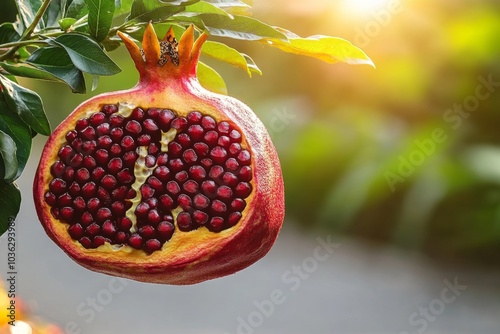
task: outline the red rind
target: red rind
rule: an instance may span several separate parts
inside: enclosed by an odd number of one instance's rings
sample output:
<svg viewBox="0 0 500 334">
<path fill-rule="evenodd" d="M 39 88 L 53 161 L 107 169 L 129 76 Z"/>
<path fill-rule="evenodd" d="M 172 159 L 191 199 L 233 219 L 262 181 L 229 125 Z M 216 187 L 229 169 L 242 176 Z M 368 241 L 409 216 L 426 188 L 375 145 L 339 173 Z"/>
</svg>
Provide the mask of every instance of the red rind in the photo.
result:
<svg viewBox="0 0 500 334">
<path fill-rule="evenodd" d="M 99 95 L 81 104 L 60 124 L 49 138 L 43 151 L 34 182 L 34 196 L 37 213 L 47 234 L 57 244 L 74 260 L 88 269 L 116 276 L 147 282 L 183 285 L 196 283 L 234 273 L 254 263 L 269 251 L 279 233 L 284 217 L 284 190 L 279 160 L 276 151 L 264 126 L 249 107 L 233 98 L 209 92 L 200 86 L 193 71 L 180 75 L 174 66 L 172 72 L 162 72 L 163 77 L 151 77 L 152 70 L 138 60 L 134 59 L 141 75 L 138 85 L 129 90 Z M 86 117 L 89 111 L 98 111 L 103 104 L 129 103 L 137 106 L 171 108 L 184 117 L 191 110 L 200 110 L 220 120 L 231 120 L 236 127 L 240 129 L 252 154 L 253 182 L 253 191 L 247 200 L 247 206 L 239 223 L 235 226 L 218 233 L 210 232 L 203 228 L 189 232 L 177 233 L 164 245 L 163 249 L 148 255 L 142 251 L 116 251 L 104 246 L 94 249 L 86 249 L 70 237 L 66 230 L 67 226 L 51 216 L 50 208 L 43 200 L 50 177 L 50 165 L 55 161 L 58 149 L 64 141 L 64 136 L 79 118 Z M 202 42 L 206 37 L 194 42 L 194 47 L 183 47 L 196 53 L 189 52 L 189 60 L 183 65 L 186 69 L 195 68 Z M 191 42 L 189 36 L 180 40 Z M 150 26 L 147 34 L 152 34 Z"/>
</svg>

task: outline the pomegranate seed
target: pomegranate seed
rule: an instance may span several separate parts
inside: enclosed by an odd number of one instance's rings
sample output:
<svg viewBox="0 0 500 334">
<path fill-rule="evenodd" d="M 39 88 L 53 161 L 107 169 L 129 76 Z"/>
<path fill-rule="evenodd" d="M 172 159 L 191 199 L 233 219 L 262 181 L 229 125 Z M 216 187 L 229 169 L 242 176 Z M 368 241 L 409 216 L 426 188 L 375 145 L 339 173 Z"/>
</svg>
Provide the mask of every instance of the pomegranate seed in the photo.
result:
<svg viewBox="0 0 500 334">
<path fill-rule="evenodd" d="M 231 142 L 236 143 L 240 143 L 242 138 L 241 134 L 240 132 L 236 130 L 232 130 L 229 134 L 229 135 Z"/>
<path fill-rule="evenodd" d="M 64 172 L 66 167 L 64 163 L 63 162 L 58 160 L 51 166 L 51 175 L 56 178 L 60 177 L 62 176 Z"/>
<path fill-rule="evenodd" d="M 135 211 L 135 215 L 139 217 L 146 217 L 150 209 L 149 205 L 146 203 L 142 202 L 137 206 Z"/>
<path fill-rule="evenodd" d="M 230 124 L 228 122 L 224 121 L 223 121 L 219 123 L 217 127 L 218 131 L 223 134 L 228 134 L 230 129 Z"/>
<path fill-rule="evenodd" d="M 151 117 L 156 119 L 158 117 L 161 110 L 162 109 L 155 108 L 151 108 L 147 110 L 147 115 L 149 115 Z"/>
<path fill-rule="evenodd" d="M 224 170 L 221 166 L 217 165 L 215 165 L 210 169 L 209 176 L 211 178 L 216 179 L 220 177 L 221 177 L 224 172 Z"/>
<path fill-rule="evenodd" d="M 121 156 L 122 150 L 121 146 L 120 145 L 115 143 L 116 144 L 113 144 L 109 150 L 111 155 L 114 156 Z"/>
<path fill-rule="evenodd" d="M 229 146 L 228 150 L 231 155 L 237 155 L 241 150 L 241 145 L 237 143 L 233 143 Z"/>
<path fill-rule="evenodd" d="M 92 247 L 92 243 L 91 240 L 87 237 L 83 237 L 78 240 L 82 246 L 88 249 Z"/>
<path fill-rule="evenodd" d="M 122 159 L 125 165 L 129 166 L 130 167 L 134 166 L 135 162 L 136 161 L 138 156 L 136 152 L 132 151 L 128 151 L 130 152 L 126 152 L 123 156 Z"/>
<path fill-rule="evenodd" d="M 145 244 L 144 249 L 146 252 L 151 253 L 160 249 L 161 249 L 161 245 L 162 246 L 159 240 L 155 239 L 149 239 L 151 240 L 147 240 Z"/>
<path fill-rule="evenodd" d="M 113 141 L 115 142 L 119 142 L 123 136 L 124 132 L 123 132 L 122 128 L 113 128 L 110 132 L 110 136 Z"/>
<path fill-rule="evenodd" d="M 98 138 L 97 143 L 97 147 L 101 148 L 102 149 L 109 149 L 111 146 L 113 142 L 113 141 L 110 136 L 106 135 Z"/>
<path fill-rule="evenodd" d="M 194 165 L 196 166 L 191 166 L 189 169 L 189 175 L 194 179 L 199 181 L 205 178 L 206 176 L 206 172 L 204 168 L 198 165 Z"/>
<path fill-rule="evenodd" d="M 217 146 L 210 151 L 210 156 L 215 163 L 223 163 L 227 158 L 227 152 L 223 147 Z"/>
<path fill-rule="evenodd" d="M 83 197 L 76 197 L 73 202 L 73 206 L 78 210 L 84 210 L 86 207 L 86 203 Z M 76 237 L 75 239 L 77 239 Z"/>
<path fill-rule="evenodd" d="M 160 147 L 155 143 L 151 143 L 148 147 L 148 154 L 153 155 L 157 155 L 160 151 Z"/>
<path fill-rule="evenodd" d="M 170 164 L 170 168 L 173 172 L 177 172 L 183 169 L 184 165 L 184 164 L 181 159 L 171 159 L 169 163 Z"/>
<path fill-rule="evenodd" d="M 157 191 L 159 191 L 163 188 L 163 184 L 159 179 L 154 176 L 150 176 L 147 181 L 150 186 Z"/>
<path fill-rule="evenodd" d="M 87 127 L 89 124 L 89 122 L 87 118 L 82 118 L 78 120 L 77 121 L 75 125 L 75 129 L 76 131 L 80 131 Z"/>
<path fill-rule="evenodd" d="M 131 220 L 127 217 L 123 217 L 119 220 L 118 224 L 118 228 L 124 231 L 129 231 L 133 224 Z"/>
<path fill-rule="evenodd" d="M 158 205 L 158 199 L 157 199 L 154 197 L 151 198 L 146 201 L 146 202 L 150 207 L 151 208 L 156 208 Z"/>
<path fill-rule="evenodd" d="M 236 195 L 240 197 L 246 198 L 251 193 L 252 189 L 251 185 L 249 183 L 245 182 L 241 182 L 237 184 L 235 191 Z"/>
<path fill-rule="evenodd" d="M 169 240 L 172 236 L 174 232 L 174 225 L 170 222 L 166 221 L 163 221 L 158 224 L 157 230 L 157 234 L 160 239 L 165 240 Z"/>
<path fill-rule="evenodd" d="M 96 184 L 93 182 L 88 182 L 82 186 L 82 194 L 84 198 L 90 198 L 94 196 L 97 190 Z"/>
<path fill-rule="evenodd" d="M 143 184 L 140 189 L 142 198 L 145 199 L 151 198 L 154 195 L 155 191 L 152 187 L 147 184 Z"/>
<path fill-rule="evenodd" d="M 209 196 L 210 197 L 214 195 L 215 195 L 217 186 L 216 185 L 214 181 L 209 180 L 202 182 L 202 189 L 205 195 Z"/>
<path fill-rule="evenodd" d="M 222 213 L 226 211 L 227 209 L 226 204 L 219 200 L 213 200 L 212 203 L 211 207 L 215 212 Z"/>
<path fill-rule="evenodd" d="M 104 105 L 101 110 L 104 114 L 108 116 L 112 114 L 117 112 L 118 111 L 118 107 L 115 105 Z"/>
<path fill-rule="evenodd" d="M 164 109 L 159 112 L 158 120 L 161 130 L 166 132 L 170 129 L 170 125 L 171 121 L 175 118 L 175 114 L 170 110 L 166 109 Z"/>
<path fill-rule="evenodd" d="M 224 226 L 224 219 L 220 217 L 212 217 L 208 224 L 209 231 L 218 232 L 222 230 Z"/>
<path fill-rule="evenodd" d="M 225 172 L 222 178 L 223 183 L 231 187 L 235 186 L 238 182 L 238 178 L 232 173 L 230 172 Z"/>
<path fill-rule="evenodd" d="M 127 135 L 126 137 L 125 135 L 121 141 L 121 146 L 126 150 L 133 150 L 131 149 L 135 148 L 135 144 L 134 140 L 131 136 Z"/>
<path fill-rule="evenodd" d="M 115 242 L 119 244 L 123 244 L 127 241 L 128 237 L 127 233 L 121 231 L 117 233 L 115 237 Z"/>
<path fill-rule="evenodd" d="M 68 145 L 64 145 L 59 151 L 58 155 L 61 160 L 67 162 L 72 158 L 75 153 L 72 147 Z"/>
<path fill-rule="evenodd" d="M 209 216 L 205 213 L 201 211 L 197 210 L 193 212 L 193 218 L 196 223 L 200 225 L 204 225 L 208 220 Z"/>
<path fill-rule="evenodd" d="M 206 133 L 203 138 L 205 143 L 206 143 L 210 146 L 214 146 L 217 142 L 218 138 L 218 133 L 215 131 L 211 130 Z"/>
<path fill-rule="evenodd" d="M 186 118 L 182 117 L 176 117 L 171 123 L 172 128 L 176 129 L 179 131 L 180 131 L 184 130 L 188 123 Z"/>
<path fill-rule="evenodd" d="M 97 210 L 100 206 L 100 202 L 101 203 L 99 199 L 94 197 L 89 200 L 87 204 L 87 209 L 88 207 L 89 212 L 93 212 Z"/>
<path fill-rule="evenodd" d="M 76 182 L 73 182 L 70 186 L 68 190 L 69 194 L 72 196 L 76 196 L 80 194 L 81 189 L 80 185 Z"/>
<path fill-rule="evenodd" d="M 174 202 L 172 198 L 168 195 L 164 194 L 165 195 L 160 196 L 159 200 L 160 206 L 162 209 L 166 211 L 171 209 L 173 206 Z"/>
<path fill-rule="evenodd" d="M 70 143 L 71 142 L 75 139 L 76 139 L 78 134 L 77 131 L 73 130 L 72 130 L 68 132 L 65 137 L 66 141 Z"/>
<path fill-rule="evenodd" d="M 90 179 L 90 174 L 87 168 L 81 168 L 77 170 L 75 176 L 75 181 L 81 183 L 85 182 Z"/>
<path fill-rule="evenodd" d="M 213 165 L 213 161 L 210 159 L 206 158 L 201 160 L 201 164 L 207 168 L 212 166 Z"/>
<path fill-rule="evenodd" d="M 239 162 L 243 165 L 249 165 L 251 161 L 251 157 L 250 152 L 246 150 L 242 150 L 238 155 L 237 158 Z"/>
<path fill-rule="evenodd" d="M 116 228 L 111 220 L 106 220 L 103 224 L 101 229 L 104 236 L 112 237 L 116 232 Z"/>
<path fill-rule="evenodd" d="M 177 156 L 181 153 L 183 149 L 181 145 L 179 143 L 175 142 L 170 142 L 168 145 L 168 151 L 171 155 L 176 156 Z"/>
<path fill-rule="evenodd" d="M 86 227 L 90 225 L 94 220 L 91 213 L 87 212 L 85 212 L 82 214 L 81 221 L 82 226 Z"/>
<path fill-rule="evenodd" d="M 181 194 L 178 198 L 178 202 L 182 209 L 187 210 L 191 209 L 192 202 L 190 197 L 189 196 L 185 194 Z"/>
<path fill-rule="evenodd" d="M 150 225 L 148 225 L 141 227 L 139 230 L 139 234 L 144 238 L 149 239 L 155 237 L 156 233 L 154 228 Z"/>
<path fill-rule="evenodd" d="M 109 123 L 105 123 L 98 125 L 96 128 L 96 132 L 98 136 L 106 135 L 110 133 L 110 131 L 111 127 Z"/>
<path fill-rule="evenodd" d="M 195 194 L 193 201 L 195 208 L 200 209 L 204 209 L 208 207 L 210 203 L 209 199 L 205 196 L 201 194 L 197 194 L 196 196 Z"/>
<path fill-rule="evenodd" d="M 92 126 L 88 126 L 80 132 L 80 134 L 81 138 L 87 140 L 91 140 L 95 138 L 96 134 L 95 130 Z"/>
<path fill-rule="evenodd" d="M 167 181 L 170 175 L 170 173 L 169 169 L 165 166 L 160 166 L 155 169 L 154 174 L 158 179 L 164 182 Z M 157 161 L 158 162 L 159 158 Z"/>
<path fill-rule="evenodd" d="M 65 171 L 63 175 L 63 179 L 67 181 L 67 182 L 71 182 L 74 178 L 74 169 L 70 167 L 68 167 Z"/>
<path fill-rule="evenodd" d="M 64 195 L 59 196 L 58 200 L 57 200 L 59 205 L 58 205 L 59 207 L 63 206 L 67 206 L 71 205 L 72 201 L 72 197 L 67 193 L 62 194 Z"/>
<path fill-rule="evenodd" d="M 208 145 L 204 143 L 198 142 L 193 145 L 193 147 L 197 155 L 204 157 L 208 154 L 209 150 L 209 149 Z"/>
<path fill-rule="evenodd" d="M 92 179 L 94 182 L 98 182 L 99 181 L 103 178 L 106 173 L 104 169 L 101 167 L 97 167 L 93 170 L 92 171 Z"/>
<path fill-rule="evenodd" d="M 97 164 L 96 163 L 95 159 L 92 156 L 88 155 L 83 158 L 83 167 L 90 169 L 91 169 L 95 168 Z"/>
<path fill-rule="evenodd" d="M 216 122 L 214 118 L 210 116 L 204 116 L 202 119 L 201 124 L 204 129 L 208 130 L 215 129 L 216 127 Z"/>
<path fill-rule="evenodd" d="M 52 193 L 51 192 L 47 192 L 44 196 L 45 202 L 50 206 L 54 206 L 56 204 L 57 200 L 56 196 Z"/>
<path fill-rule="evenodd" d="M 239 179 L 243 181 L 247 181 L 247 182 L 251 180 L 253 175 L 252 176 L 252 171 L 250 167 L 248 166 L 244 166 L 240 169 L 239 174 Z"/>
<path fill-rule="evenodd" d="M 106 205 L 106 206 L 111 203 L 111 196 L 109 192 L 105 189 L 102 187 L 98 187 L 97 196 L 101 201 L 104 204 L 102 205 Z"/>
<path fill-rule="evenodd" d="M 116 114 L 114 114 L 109 117 L 110 124 L 113 126 L 118 127 L 119 127 L 123 125 L 124 121 L 124 117 L 122 115 Z"/>
<path fill-rule="evenodd" d="M 126 211 L 125 206 L 122 202 L 116 201 L 112 203 L 111 208 L 112 213 L 116 216 L 120 216 L 124 215 Z"/>
<path fill-rule="evenodd" d="M 151 168 L 153 168 L 156 164 L 156 158 L 152 155 L 147 155 L 145 159 L 145 163 L 146 167 Z"/>
<path fill-rule="evenodd" d="M 141 249 L 143 244 L 143 239 L 139 234 L 135 233 L 131 235 L 128 241 L 129 246 L 130 246 L 136 249 Z"/>
<path fill-rule="evenodd" d="M 187 120 L 191 123 L 199 123 L 202 118 L 202 114 L 198 111 L 191 111 L 187 116 Z"/>
<path fill-rule="evenodd" d="M 121 158 L 115 157 L 110 160 L 107 166 L 108 166 L 108 171 L 113 174 L 118 172 L 122 169 L 123 165 Z"/>
<path fill-rule="evenodd" d="M 111 210 L 108 208 L 101 208 L 97 211 L 96 216 L 96 221 L 100 222 L 104 222 L 106 220 L 111 218 L 112 216 Z"/>
<path fill-rule="evenodd" d="M 220 136 L 217 143 L 218 143 L 219 146 L 226 148 L 228 148 L 230 145 L 231 144 L 230 139 L 228 136 Z"/>
<path fill-rule="evenodd" d="M 217 190 L 217 195 L 224 200 L 226 200 L 230 199 L 233 195 L 233 191 L 227 186 L 220 186 Z"/>
<path fill-rule="evenodd" d="M 49 187 L 50 191 L 56 195 L 59 195 L 65 192 L 66 190 L 66 182 L 63 180 L 59 178 L 55 178 L 50 182 Z"/>
<path fill-rule="evenodd" d="M 136 119 L 134 120 L 140 121 L 144 118 L 145 114 L 143 110 L 140 108 L 138 107 L 134 109 L 131 114 L 131 118 Z"/>
<path fill-rule="evenodd" d="M 148 146 L 151 142 L 151 136 L 147 134 L 143 134 L 137 138 L 137 142 L 139 146 Z"/>
<path fill-rule="evenodd" d="M 58 208 L 53 207 L 52 209 L 51 207 L 51 212 L 52 216 L 56 219 L 59 219 L 60 217 L 60 212 Z"/>
<path fill-rule="evenodd" d="M 94 248 L 95 248 L 99 247 L 103 245 L 107 242 L 110 243 L 110 240 L 101 236 L 97 236 L 93 239 L 92 244 Z"/>
<path fill-rule="evenodd" d="M 93 153 L 97 146 L 97 144 L 96 140 L 87 140 L 89 141 L 84 141 L 82 144 L 82 153 L 84 153 L 86 155 Z"/>
<path fill-rule="evenodd" d="M 70 207 L 66 207 L 66 206 L 62 208 L 61 208 L 60 212 L 60 216 L 64 221 L 69 222 L 73 217 L 74 213 L 74 209 Z"/>
<path fill-rule="evenodd" d="M 183 152 L 183 158 L 186 163 L 192 163 L 196 162 L 198 158 L 194 150 L 193 149 L 189 149 Z"/>
<path fill-rule="evenodd" d="M 85 230 L 85 232 L 87 236 L 94 236 L 98 235 L 100 231 L 100 227 L 98 224 L 94 223 L 91 223 Z"/>
<path fill-rule="evenodd" d="M 203 137 L 204 133 L 204 132 L 203 128 L 199 125 L 191 125 L 187 130 L 188 133 L 193 140 L 199 140 Z"/>
<path fill-rule="evenodd" d="M 95 127 L 101 124 L 105 121 L 106 118 L 105 114 L 101 112 L 97 112 L 97 113 L 92 114 L 89 119 L 91 125 Z"/>
<path fill-rule="evenodd" d="M 142 122 L 144 123 L 142 123 L 146 131 L 148 131 L 153 132 L 158 130 L 159 128 L 155 121 L 151 119 L 147 119 Z"/>
<path fill-rule="evenodd" d="M 131 120 L 126 124 L 125 129 L 129 132 L 133 134 L 139 134 L 141 131 L 142 133 L 142 128 L 141 124 L 137 121 L 135 120 Z"/>
<path fill-rule="evenodd" d="M 72 225 L 68 228 L 68 232 L 71 237 L 76 240 L 81 238 L 84 236 L 84 232 L 85 232 L 83 228 L 79 223 Z"/>
<path fill-rule="evenodd" d="M 180 133 L 177 138 L 177 142 L 184 148 L 190 147 L 191 143 L 191 139 L 190 136 L 185 133 Z"/>
<path fill-rule="evenodd" d="M 122 186 L 113 190 L 111 194 L 113 200 L 121 200 L 125 199 L 126 196 L 128 191 L 126 186 Z"/>
<path fill-rule="evenodd" d="M 95 160 L 96 160 L 98 164 L 102 166 L 107 164 L 109 159 L 109 152 L 103 149 L 100 149 L 96 151 L 95 156 Z"/>
<path fill-rule="evenodd" d="M 238 170 L 239 166 L 239 164 L 236 159 L 232 158 L 229 158 L 226 162 L 225 164 L 227 169 L 234 172 L 234 171 Z"/>
<path fill-rule="evenodd" d="M 119 183 L 122 184 L 129 184 L 133 182 L 134 178 L 134 176 L 133 176 L 128 168 L 127 168 L 118 172 L 116 176 Z M 111 172 L 112 169 L 114 172 L 115 168 L 110 168 L 109 166 Z"/>
<path fill-rule="evenodd" d="M 228 218 L 228 227 L 231 227 L 236 225 L 240 220 L 242 216 L 243 215 L 239 212 L 234 212 L 230 214 Z"/>
<path fill-rule="evenodd" d="M 186 192 L 194 194 L 195 193 L 198 191 L 198 183 L 192 180 L 189 180 L 183 184 L 183 188 Z"/>
<path fill-rule="evenodd" d="M 193 229 L 193 227 L 191 217 L 187 212 L 182 212 L 178 214 L 177 219 L 177 224 L 180 230 L 183 231 L 189 231 Z"/>
<path fill-rule="evenodd" d="M 153 225 L 157 225 L 161 220 L 161 216 L 160 215 L 156 209 L 152 209 L 154 210 L 149 211 L 148 216 L 148 222 Z"/>
</svg>

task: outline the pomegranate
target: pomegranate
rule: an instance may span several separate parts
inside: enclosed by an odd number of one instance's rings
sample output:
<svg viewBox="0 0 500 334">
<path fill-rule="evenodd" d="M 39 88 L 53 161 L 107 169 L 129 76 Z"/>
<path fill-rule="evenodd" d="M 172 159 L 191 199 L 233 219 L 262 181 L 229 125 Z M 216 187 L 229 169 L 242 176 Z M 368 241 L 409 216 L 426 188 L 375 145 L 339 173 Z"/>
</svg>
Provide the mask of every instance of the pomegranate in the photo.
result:
<svg viewBox="0 0 500 334">
<path fill-rule="evenodd" d="M 162 42 L 158 41 L 153 25 L 149 24 L 145 31 L 141 49 L 126 35 L 119 33 L 135 64 L 140 76 L 138 84 L 129 90 L 106 93 L 92 98 L 78 106 L 55 130 L 44 147 L 34 182 L 34 197 L 38 216 L 48 236 L 73 259 L 84 267 L 99 272 L 146 282 L 173 284 L 192 284 L 234 273 L 252 264 L 267 253 L 276 239 L 284 218 L 284 199 L 282 175 L 276 151 L 264 126 L 248 107 L 236 99 L 210 92 L 200 85 L 196 76 L 196 68 L 202 45 L 207 38 L 205 32 L 195 40 L 193 27 L 189 27 L 177 43 L 171 28 Z"/>
</svg>

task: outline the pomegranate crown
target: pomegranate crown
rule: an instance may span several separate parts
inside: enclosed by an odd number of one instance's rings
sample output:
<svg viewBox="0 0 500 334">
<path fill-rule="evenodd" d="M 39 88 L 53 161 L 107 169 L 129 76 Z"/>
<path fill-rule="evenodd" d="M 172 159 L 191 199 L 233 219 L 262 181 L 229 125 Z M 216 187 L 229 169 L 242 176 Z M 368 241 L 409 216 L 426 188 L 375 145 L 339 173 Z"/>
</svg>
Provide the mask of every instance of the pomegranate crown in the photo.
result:
<svg viewBox="0 0 500 334">
<path fill-rule="evenodd" d="M 128 50 L 141 77 L 148 76 L 171 76 L 176 74 L 191 75 L 196 76 L 196 67 L 200 54 L 203 43 L 207 40 L 208 36 L 204 31 L 195 41 L 194 32 L 194 26 L 190 25 L 182 35 L 178 43 L 176 40 L 175 35 L 171 26 L 163 40 L 159 41 L 151 21 L 147 26 L 144 33 L 142 43 L 142 50 L 137 46 L 132 39 L 123 33 L 118 31 L 119 36 Z"/>
</svg>

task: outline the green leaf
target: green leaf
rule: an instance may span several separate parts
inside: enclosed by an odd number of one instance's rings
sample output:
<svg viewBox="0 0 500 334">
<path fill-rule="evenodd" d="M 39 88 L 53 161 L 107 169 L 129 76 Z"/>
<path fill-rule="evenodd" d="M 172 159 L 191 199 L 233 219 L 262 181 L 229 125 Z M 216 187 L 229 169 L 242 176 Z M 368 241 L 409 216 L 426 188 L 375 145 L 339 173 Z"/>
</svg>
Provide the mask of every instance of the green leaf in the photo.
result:
<svg viewBox="0 0 500 334">
<path fill-rule="evenodd" d="M 6 182 L 12 182 L 16 176 L 18 171 L 18 163 L 16 155 L 16 145 L 13 139 L 9 135 L 4 132 L 0 130 L 0 156 L 3 160 L 4 173 L 3 177 Z"/>
<path fill-rule="evenodd" d="M 222 61 L 232 65 L 240 68 L 247 72 L 250 77 L 252 76 L 252 72 L 262 74 L 251 58 L 247 56 L 252 62 L 250 66 L 248 61 L 244 54 L 240 53 L 235 49 L 230 47 L 225 44 L 218 42 L 208 41 L 203 44 L 202 51 L 203 54 L 220 61 Z"/>
<path fill-rule="evenodd" d="M 201 16 L 210 34 L 217 36 L 245 40 L 259 40 L 272 38 L 286 41 L 287 37 L 282 33 L 274 28 L 256 19 L 238 15 L 234 15 L 234 19 L 220 15 L 208 14 L 202 14 Z"/>
<path fill-rule="evenodd" d="M 64 17 L 71 18 L 79 19 L 88 14 L 88 8 L 85 3 L 84 0 L 73 0 L 70 4 L 67 9 Z"/>
<path fill-rule="evenodd" d="M 34 20 L 35 14 L 38 9 L 41 5 L 41 0 L 15 0 L 21 22 L 25 28 L 29 26 Z"/>
<path fill-rule="evenodd" d="M 192 13 L 193 15 L 200 14 L 212 14 L 221 15 L 229 17 L 233 17 L 232 16 L 222 9 L 212 4 L 207 1 L 201 1 L 194 4 L 188 6 L 187 5 L 185 11 L 181 14 L 184 15 L 188 13 Z"/>
<path fill-rule="evenodd" d="M 198 62 L 197 71 L 197 76 L 199 81 L 202 86 L 211 91 L 217 93 L 227 95 L 227 88 L 225 83 L 222 77 L 212 68 L 202 62 Z"/>
<path fill-rule="evenodd" d="M 375 66 L 371 59 L 360 49 L 346 40 L 341 38 L 319 35 L 311 36 L 306 38 L 302 38 L 282 28 L 276 28 L 288 36 L 288 42 L 277 39 L 269 39 L 265 42 L 272 46 L 280 49 L 286 52 L 307 56 L 319 59 L 329 63 L 344 62 L 350 64 L 363 64 Z"/>
<path fill-rule="evenodd" d="M 87 4 L 89 12 L 88 23 L 90 30 L 91 35 L 99 42 L 105 39 L 111 27 L 113 17 L 115 9 L 115 4 L 114 0 L 85 0 L 86 5 Z"/>
<path fill-rule="evenodd" d="M 77 33 L 69 33 L 60 36 L 50 42 L 65 49 L 74 65 L 82 71 L 95 75 L 101 75 L 105 76 L 112 75 L 119 73 L 121 70 L 107 55 L 100 47 L 97 43 L 88 37 Z"/>
<path fill-rule="evenodd" d="M 172 1 L 150 0 L 134 0 L 132 5 L 130 14 L 127 18 L 127 21 L 141 22 L 146 23 L 150 21 L 164 21 L 173 15 L 181 12 L 185 10 L 185 5 L 189 5 L 197 2 L 200 0 Z"/>
<path fill-rule="evenodd" d="M 130 13 L 132 6 L 132 2 L 133 4 L 134 0 L 116 0 L 115 3 L 115 16 L 118 16 Z"/>
<path fill-rule="evenodd" d="M 18 41 L 21 37 L 17 32 L 13 24 L 9 22 L 5 22 L 0 25 L 0 44 Z"/>
<path fill-rule="evenodd" d="M 58 19 L 59 20 L 62 16 L 62 6 L 66 5 L 65 4 L 64 1 L 58 0 L 60 1 L 56 1 L 52 0 L 44 14 L 43 18 L 44 26 L 47 27 L 52 27 L 57 26 Z"/>
<path fill-rule="evenodd" d="M 3 92 L 6 103 L 10 110 L 14 112 L 28 125 L 36 132 L 45 135 L 49 135 L 51 132 L 50 126 L 46 116 L 40 96 L 34 92 L 21 86 L 16 83 L 9 80 L 1 74 L 0 76 L 0 84 L 3 88 Z"/>
<path fill-rule="evenodd" d="M 29 61 L 24 65 L 14 65 L 6 63 L 0 63 L 0 66 L 12 74 L 19 76 L 30 78 L 52 81 L 63 82 L 67 84 L 74 93 L 85 93 L 86 91 L 85 82 L 83 73 L 79 70 L 71 63 L 66 66 L 57 63 L 57 58 L 49 58 L 48 61 L 54 63 L 38 64 Z M 37 49 L 34 54 L 38 53 Z"/>
<path fill-rule="evenodd" d="M 2 131 L 11 137 L 14 141 L 16 146 L 17 168 L 18 170 L 15 179 L 20 176 L 27 162 L 31 150 L 32 140 L 31 129 L 19 117 L 19 116 L 11 112 L 8 112 L 8 108 L 2 95 L 0 98 L 0 110 L 4 110 L 7 112 L 0 112 L 0 131 Z"/>
<path fill-rule="evenodd" d="M 18 187 L 13 183 L 6 183 L 0 180 L 0 208 L 2 208 L 0 211 L 0 235 L 6 232 L 9 227 L 9 223 L 13 223 L 15 218 L 20 210 L 21 199 L 21 195 Z"/>
</svg>

